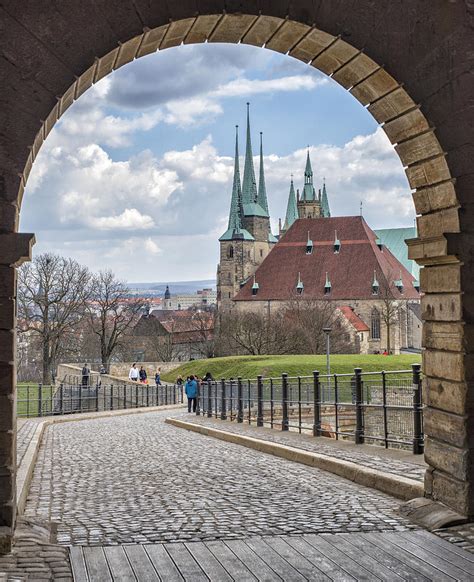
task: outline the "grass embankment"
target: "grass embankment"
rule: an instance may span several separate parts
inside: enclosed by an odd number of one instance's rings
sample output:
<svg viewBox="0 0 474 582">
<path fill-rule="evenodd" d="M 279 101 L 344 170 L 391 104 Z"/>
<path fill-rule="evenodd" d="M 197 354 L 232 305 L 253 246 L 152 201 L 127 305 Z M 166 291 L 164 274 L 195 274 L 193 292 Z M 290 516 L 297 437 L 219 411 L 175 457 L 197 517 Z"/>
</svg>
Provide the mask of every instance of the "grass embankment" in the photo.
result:
<svg viewBox="0 0 474 582">
<path fill-rule="evenodd" d="M 22 417 L 34 417 L 39 416 L 39 384 L 27 383 L 21 383 L 17 385 L 17 416 Z M 54 387 L 50 386 L 42 386 L 42 407 L 43 413 L 51 409 L 51 403 Z"/>
<path fill-rule="evenodd" d="M 227 378 L 255 378 L 259 375 L 266 377 L 277 377 L 286 372 L 291 376 L 304 376 L 311 375 L 314 370 L 319 370 L 321 374 L 326 374 L 326 355 L 290 355 L 278 356 L 266 355 L 264 356 L 236 356 L 192 361 L 182 365 L 163 376 L 164 381 L 173 382 L 179 374 L 185 378 L 190 374 L 202 377 L 209 371 L 214 379 Z M 387 370 L 410 370 L 412 364 L 421 362 L 421 354 L 412 354 L 408 355 L 389 356 L 375 355 L 334 355 L 330 357 L 331 373 L 352 373 L 355 367 L 360 367 L 365 372 Z"/>
</svg>

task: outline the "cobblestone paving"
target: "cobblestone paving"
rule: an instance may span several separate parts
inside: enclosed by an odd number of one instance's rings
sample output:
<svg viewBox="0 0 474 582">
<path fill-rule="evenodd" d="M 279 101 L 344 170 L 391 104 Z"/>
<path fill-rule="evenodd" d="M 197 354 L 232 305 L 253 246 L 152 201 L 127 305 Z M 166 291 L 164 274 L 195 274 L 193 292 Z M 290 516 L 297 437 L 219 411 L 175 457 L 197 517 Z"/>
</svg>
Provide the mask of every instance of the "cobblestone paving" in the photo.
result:
<svg viewBox="0 0 474 582">
<path fill-rule="evenodd" d="M 469 523 L 444 529 L 436 530 L 433 533 L 452 543 L 453 543 L 474 554 L 474 522 Z"/>
<path fill-rule="evenodd" d="M 190 541 L 237 538 L 252 535 L 269 535 L 332 532 L 403 530 L 413 527 L 395 513 L 399 501 L 382 493 L 360 486 L 325 472 L 166 425 L 163 420 L 172 414 L 182 416 L 181 412 L 164 411 L 137 415 L 54 425 L 48 428 L 40 452 L 25 514 L 58 522 L 58 543 L 63 544 L 100 545 L 135 542 Z"/>
<path fill-rule="evenodd" d="M 67 548 L 56 545 L 50 542 L 51 533 L 48 524 L 42 523 L 35 520 L 25 520 L 20 518 L 15 533 L 14 547 L 12 553 L 0 557 L 0 581 L 17 582 L 24 581 L 37 582 L 49 580 L 68 582 L 72 582 L 72 575 Z"/>
<path fill-rule="evenodd" d="M 321 440 L 307 435 L 301 435 L 295 432 L 282 432 L 276 429 L 260 428 L 243 423 L 239 424 L 234 421 L 224 421 L 191 414 L 182 419 L 194 423 L 209 426 L 221 430 L 249 436 L 302 449 L 307 451 L 342 459 L 342 460 L 354 462 L 360 465 L 423 482 L 426 466 L 422 460 L 422 456 L 416 456 L 407 452 L 406 460 L 394 459 L 394 454 L 400 454 L 400 451 L 390 451 L 386 453 L 384 448 L 372 445 L 373 452 L 358 450 L 356 446 L 339 446 L 343 444 L 333 440 L 325 439 Z"/>
</svg>

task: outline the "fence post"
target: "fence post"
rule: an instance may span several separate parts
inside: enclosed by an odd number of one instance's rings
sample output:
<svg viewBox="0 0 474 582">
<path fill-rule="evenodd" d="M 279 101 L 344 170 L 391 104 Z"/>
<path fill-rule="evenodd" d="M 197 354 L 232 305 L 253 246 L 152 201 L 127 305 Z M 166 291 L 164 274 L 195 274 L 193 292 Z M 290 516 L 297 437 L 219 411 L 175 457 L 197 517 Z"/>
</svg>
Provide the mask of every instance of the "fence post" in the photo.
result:
<svg viewBox="0 0 474 582">
<path fill-rule="evenodd" d="M 237 379 L 237 401 L 238 399 L 237 405 L 238 403 L 237 422 L 239 423 L 243 423 L 243 395 L 242 382 L 242 378 L 239 376 Z"/>
<path fill-rule="evenodd" d="M 313 436 L 317 437 L 321 436 L 321 388 L 319 376 L 319 371 L 313 371 L 313 408 L 314 406 L 313 415 Z"/>
<path fill-rule="evenodd" d="M 200 404 L 201 398 L 201 391 L 200 382 L 196 381 L 197 386 L 196 403 L 196 414 L 198 417 L 201 413 L 201 402 Z"/>
<path fill-rule="evenodd" d="M 124 399 L 123 408 L 126 409 L 127 407 L 126 399 L 127 395 L 127 389 L 126 391 L 127 386 L 125 383 L 123 386 L 123 391 Z"/>
<path fill-rule="evenodd" d="M 281 431 L 289 431 L 288 405 L 288 374 L 283 372 L 282 377 L 282 422 Z"/>
<path fill-rule="evenodd" d="M 414 425 L 413 452 L 415 454 L 422 454 L 424 451 L 424 440 L 422 424 L 422 391 L 421 368 L 421 364 L 413 364 L 412 366 L 414 390 L 413 407 L 414 417 L 413 415 Z"/>
<path fill-rule="evenodd" d="M 42 415 L 42 411 L 43 397 L 42 390 L 43 386 L 42 383 L 39 383 L 38 386 L 38 416 L 41 417 Z"/>
<path fill-rule="evenodd" d="M 114 410 L 114 404 L 113 400 L 114 396 L 114 387 L 112 383 L 110 386 L 110 410 Z"/>
<path fill-rule="evenodd" d="M 100 411 L 99 410 L 99 385 L 97 382 L 96 387 L 96 395 L 95 399 L 96 401 L 95 405 L 96 403 L 95 409 L 96 407 L 96 412 Z"/>
<path fill-rule="evenodd" d="M 356 419 L 355 440 L 355 444 L 363 444 L 364 442 L 363 412 L 362 375 L 362 368 L 354 368 L 355 378 Z"/>
<path fill-rule="evenodd" d="M 212 416 L 212 384 L 211 380 L 208 380 L 207 385 L 207 417 L 211 418 Z"/>
<path fill-rule="evenodd" d="M 260 374 L 257 378 L 257 427 L 263 427 L 264 423 L 263 412 L 263 378 Z"/>
<path fill-rule="evenodd" d="M 220 418 L 221 420 L 225 420 L 227 419 L 226 408 L 226 386 L 225 379 L 221 379 L 221 411 Z"/>
<path fill-rule="evenodd" d="M 63 415 L 64 413 L 64 389 L 63 384 L 61 381 L 59 390 L 60 398 L 60 414 Z"/>
<path fill-rule="evenodd" d="M 173 404 L 176 404 L 177 403 L 176 390 L 176 386 L 174 383 L 173 388 Z"/>
</svg>

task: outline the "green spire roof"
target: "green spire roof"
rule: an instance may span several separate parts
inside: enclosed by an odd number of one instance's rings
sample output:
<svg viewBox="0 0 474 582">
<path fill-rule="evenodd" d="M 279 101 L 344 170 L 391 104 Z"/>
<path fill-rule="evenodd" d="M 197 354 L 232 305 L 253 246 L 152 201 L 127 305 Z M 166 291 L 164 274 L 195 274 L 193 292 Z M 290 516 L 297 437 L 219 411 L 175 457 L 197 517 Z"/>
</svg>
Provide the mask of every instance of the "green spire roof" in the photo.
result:
<svg viewBox="0 0 474 582">
<path fill-rule="evenodd" d="M 293 177 L 291 181 L 288 201 L 285 220 L 284 225 L 284 230 L 287 231 L 298 218 L 298 213 L 296 197 L 294 188 Z"/>
<path fill-rule="evenodd" d="M 321 202 L 321 206 L 322 216 L 326 218 L 330 217 L 331 215 L 328 200 L 325 181 L 323 183 L 322 195 Z"/>
<path fill-rule="evenodd" d="M 308 201 L 315 200 L 315 191 L 313 185 L 313 173 L 309 153 L 309 148 L 307 154 L 306 166 L 304 176 L 304 186 L 302 194 L 302 201 Z"/>
<path fill-rule="evenodd" d="M 236 239 L 253 240 L 252 236 L 249 232 L 242 228 L 242 196 L 240 176 L 239 154 L 238 143 L 238 126 L 236 126 L 235 156 L 234 167 L 234 176 L 230 211 L 227 231 L 221 236 L 219 240 L 231 240 Z"/>
<path fill-rule="evenodd" d="M 266 191 L 264 171 L 263 154 L 263 135 L 260 131 L 260 163 L 259 178 L 258 197 L 257 202 L 266 212 L 268 215 L 268 204 Z"/>
<path fill-rule="evenodd" d="M 247 122 L 246 145 L 244 172 L 243 178 L 242 193 L 243 204 L 252 204 L 258 202 L 258 196 L 255 175 L 254 169 L 252 147 L 250 130 L 249 107 L 249 103 L 247 103 Z"/>
</svg>

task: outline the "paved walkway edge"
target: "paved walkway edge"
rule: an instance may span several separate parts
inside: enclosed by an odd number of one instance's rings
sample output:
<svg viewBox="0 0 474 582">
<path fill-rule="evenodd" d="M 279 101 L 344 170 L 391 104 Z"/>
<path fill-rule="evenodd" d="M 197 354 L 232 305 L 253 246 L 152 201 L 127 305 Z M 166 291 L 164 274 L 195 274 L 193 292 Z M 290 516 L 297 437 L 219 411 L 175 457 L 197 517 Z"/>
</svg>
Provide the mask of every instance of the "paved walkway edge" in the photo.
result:
<svg viewBox="0 0 474 582">
<path fill-rule="evenodd" d="M 79 421 L 127 415 L 178 409 L 183 407 L 183 404 L 138 408 L 78 414 L 73 414 L 65 416 L 49 417 L 37 422 L 37 426 L 34 435 L 29 444 L 22 461 L 17 469 L 17 476 L 16 480 L 17 490 L 17 510 L 19 515 L 22 515 L 24 511 L 39 450 L 44 432 L 47 427 L 53 424 Z"/>
<path fill-rule="evenodd" d="M 212 428 L 173 418 L 167 418 L 165 422 L 179 428 L 188 430 L 253 449 L 289 460 L 324 470 L 333 473 L 356 483 L 375 489 L 404 500 L 409 500 L 424 496 L 424 489 L 423 484 L 407 478 L 387 473 L 367 467 L 363 467 L 355 463 L 315 453 L 276 443 Z"/>
</svg>

